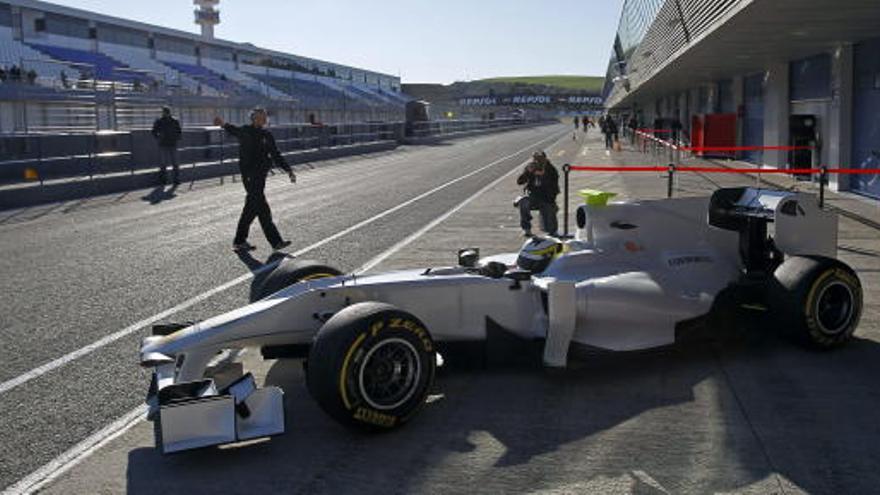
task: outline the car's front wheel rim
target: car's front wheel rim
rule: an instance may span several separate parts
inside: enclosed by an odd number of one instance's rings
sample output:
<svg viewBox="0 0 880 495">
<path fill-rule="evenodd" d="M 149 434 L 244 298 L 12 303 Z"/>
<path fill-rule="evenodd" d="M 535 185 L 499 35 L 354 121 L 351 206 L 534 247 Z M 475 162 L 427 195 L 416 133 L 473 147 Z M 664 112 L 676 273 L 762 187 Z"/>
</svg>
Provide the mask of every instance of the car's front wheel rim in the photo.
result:
<svg viewBox="0 0 880 495">
<path fill-rule="evenodd" d="M 373 408 L 379 410 L 393 410 L 406 403 L 416 392 L 422 370 L 418 352 L 412 344 L 402 338 L 393 338 L 382 341 L 370 348 L 364 357 L 359 371 L 358 384 L 362 398 Z"/>
</svg>

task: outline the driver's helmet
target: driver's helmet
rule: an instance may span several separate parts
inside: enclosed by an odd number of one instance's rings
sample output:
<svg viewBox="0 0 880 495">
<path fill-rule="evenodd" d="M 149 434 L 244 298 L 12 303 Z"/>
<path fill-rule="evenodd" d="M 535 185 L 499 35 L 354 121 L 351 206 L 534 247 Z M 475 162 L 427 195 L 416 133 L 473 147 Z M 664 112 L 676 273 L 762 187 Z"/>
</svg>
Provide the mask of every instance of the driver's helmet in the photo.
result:
<svg viewBox="0 0 880 495">
<path fill-rule="evenodd" d="M 551 238 L 534 237 L 526 242 L 521 249 L 517 261 L 517 266 L 521 269 L 529 271 L 533 273 L 539 273 L 545 270 L 549 265 L 553 259 L 563 252 L 564 244 L 557 239 Z"/>
</svg>

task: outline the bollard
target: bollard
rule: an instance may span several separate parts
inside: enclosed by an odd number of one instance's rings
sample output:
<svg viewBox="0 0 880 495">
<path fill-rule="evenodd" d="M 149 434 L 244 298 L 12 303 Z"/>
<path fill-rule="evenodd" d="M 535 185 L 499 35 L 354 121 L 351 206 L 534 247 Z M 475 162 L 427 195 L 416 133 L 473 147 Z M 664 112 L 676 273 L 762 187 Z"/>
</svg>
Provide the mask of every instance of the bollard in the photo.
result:
<svg viewBox="0 0 880 495">
<path fill-rule="evenodd" d="M 563 216 L 564 214 L 563 224 L 564 228 L 563 233 L 564 238 L 569 238 L 569 178 L 571 170 L 571 165 L 566 163 L 563 167 L 564 177 L 564 197 Z"/>
<path fill-rule="evenodd" d="M 673 198 L 673 185 L 675 169 L 675 164 L 671 163 L 668 166 L 667 194 L 667 198 Z"/>
<path fill-rule="evenodd" d="M 820 169 L 821 170 L 820 175 L 820 184 L 819 205 L 820 209 L 824 207 L 825 187 L 827 180 L 828 170 L 827 166 L 821 166 Z"/>
</svg>

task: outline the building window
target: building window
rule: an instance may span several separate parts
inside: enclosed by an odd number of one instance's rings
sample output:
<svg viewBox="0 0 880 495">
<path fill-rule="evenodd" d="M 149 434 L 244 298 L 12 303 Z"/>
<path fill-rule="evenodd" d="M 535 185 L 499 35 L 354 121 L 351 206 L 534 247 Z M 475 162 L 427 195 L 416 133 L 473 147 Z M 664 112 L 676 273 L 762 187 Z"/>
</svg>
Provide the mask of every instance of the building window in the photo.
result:
<svg viewBox="0 0 880 495">
<path fill-rule="evenodd" d="M 12 26 L 12 18 L 11 9 L 9 5 L 4 4 L 0 4 L 0 25 L 5 26 Z"/>
<path fill-rule="evenodd" d="M 829 54 L 822 54 L 816 56 L 794 61 L 790 65 L 790 97 L 792 101 L 829 98 L 831 94 L 831 58 Z"/>
<path fill-rule="evenodd" d="M 45 18 L 39 18 L 34 20 L 34 30 L 37 32 L 45 32 L 46 30 L 46 22 Z"/>
</svg>

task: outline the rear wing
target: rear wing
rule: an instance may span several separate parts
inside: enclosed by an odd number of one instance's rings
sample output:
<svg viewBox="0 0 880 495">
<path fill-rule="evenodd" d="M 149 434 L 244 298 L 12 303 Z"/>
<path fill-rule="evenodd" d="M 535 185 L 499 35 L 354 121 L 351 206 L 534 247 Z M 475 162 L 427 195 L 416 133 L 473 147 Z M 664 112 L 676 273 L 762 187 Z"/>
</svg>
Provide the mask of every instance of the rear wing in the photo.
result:
<svg viewBox="0 0 880 495">
<path fill-rule="evenodd" d="M 816 255 L 837 257 L 838 219 L 836 214 L 821 208 L 815 195 L 790 191 L 743 187 L 718 189 L 711 197 L 709 208 L 709 224 L 717 228 L 745 233 L 757 227 L 773 229 L 771 233 L 776 248 L 787 255 Z"/>
</svg>

